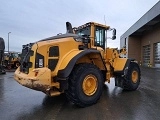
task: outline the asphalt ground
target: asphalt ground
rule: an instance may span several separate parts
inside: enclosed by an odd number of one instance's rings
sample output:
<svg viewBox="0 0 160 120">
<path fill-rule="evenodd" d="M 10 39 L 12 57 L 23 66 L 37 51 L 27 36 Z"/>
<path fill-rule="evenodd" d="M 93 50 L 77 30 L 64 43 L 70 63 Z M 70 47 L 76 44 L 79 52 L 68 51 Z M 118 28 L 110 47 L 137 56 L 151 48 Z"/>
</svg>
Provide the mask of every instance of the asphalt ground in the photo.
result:
<svg viewBox="0 0 160 120">
<path fill-rule="evenodd" d="M 142 73 L 141 78 L 141 82 L 138 89 L 135 91 L 124 91 L 120 88 L 114 86 L 114 81 L 113 79 L 109 85 L 107 82 L 104 88 L 103 93 L 98 103 L 89 107 L 84 108 L 80 108 L 68 101 L 64 94 L 56 97 L 47 97 L 44 93 L 37 91 L 32 90 L 28 88 L 22 86 L 13 79 L 14 71 L 15 70 L 7 71 L 5 75 L 0 75 L 0 120 L 160 120 L 160 69 L 154 68 L 146 68 L 142 67 L 141 70 Z"/>
</svg>

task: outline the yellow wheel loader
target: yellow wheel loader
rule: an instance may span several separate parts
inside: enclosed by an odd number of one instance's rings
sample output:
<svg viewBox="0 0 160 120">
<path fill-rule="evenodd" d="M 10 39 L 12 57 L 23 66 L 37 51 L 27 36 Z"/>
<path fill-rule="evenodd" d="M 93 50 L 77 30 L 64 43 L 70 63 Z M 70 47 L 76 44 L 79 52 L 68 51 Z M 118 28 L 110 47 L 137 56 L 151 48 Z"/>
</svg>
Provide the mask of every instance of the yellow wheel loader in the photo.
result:
<svg viewBox="0 0 160 120">
<path fill-rule="evenodd" d="M 6 54 L 5 52 L 4 59 L 4 64 L 7 69 L 16 68 L 18 68 L 20 65 L 20 53 L 18 52 L 7 52 Z"/>
<path fill-rule="evenodd" d="M 89 106 L 96 103 L 99 99 L 102 93 L 103 87 L 105 82 L 110 83 L 110 78 L 115 77 L 115 86 L 119 86 L 126 90 L 135 90 L 138 88 L 140 81 L 140 70 L 139 66 L 134 59 L 122 58 L 119 56 L 126 53 L 126 49 L 118 50 L 115 48 L 108 48 L 106 44 L 107 42 L 107 31 L 112 31 L 113 33 L 112 39 L 116 39 L 116 30 L 109 27 L 111 26 L 99 24 L 94 22 L 90 22 L 76 28 L 72 28 L 72 25 L 68 22 L 66 22 L 67 34 L 59 34 L 55 36 L 40 40 L 36 42 L 28 44 L 23 46 L 21 57 L 21 64 L 15 72 L 14 77 L 16 81 L 22 85 L 35 90 L 41 91 L 50 96 L 56 96 L 65 93 L 69 100 L 80 107 L 84 107 Z"/>
</svg>

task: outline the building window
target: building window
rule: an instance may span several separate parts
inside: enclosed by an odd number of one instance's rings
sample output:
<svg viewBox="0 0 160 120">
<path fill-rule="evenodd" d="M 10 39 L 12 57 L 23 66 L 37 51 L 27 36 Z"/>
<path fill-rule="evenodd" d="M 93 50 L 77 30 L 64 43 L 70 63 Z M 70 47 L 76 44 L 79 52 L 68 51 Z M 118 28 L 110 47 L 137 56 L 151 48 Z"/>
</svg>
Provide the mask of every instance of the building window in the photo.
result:
<svg viewBox="0 0 160 120">
<path fill-rule="evenodd" d="M 125 38 L 125 45 L 126 47 L 126 42 L 127 38 Z"/>
</svg>

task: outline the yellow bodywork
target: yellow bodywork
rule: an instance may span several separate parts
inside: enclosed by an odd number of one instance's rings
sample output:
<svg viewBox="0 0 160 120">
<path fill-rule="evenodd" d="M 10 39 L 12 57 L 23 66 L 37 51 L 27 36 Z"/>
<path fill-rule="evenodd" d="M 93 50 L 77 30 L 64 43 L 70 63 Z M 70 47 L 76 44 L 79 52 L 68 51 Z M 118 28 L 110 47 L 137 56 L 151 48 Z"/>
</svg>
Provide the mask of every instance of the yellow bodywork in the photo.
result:
<svg viewBox="0 0 160 120">
<path fill-rule="evenodd" d="M 60 93 L 59 91 L 55 91 L 54 88 L 60 88 L 59 82 L 55 82 L 54 77 L 55 76 L 57 75 L 58 71 L 59 70 L 64 69 L 72 58 L 81 52 L 78 49 L 78 45 L 82 44 L 80 42 L 78 43 L 73 40 L 73 38 L 64 38 L 63 40 L 59 40 L 47 41 L 39 42 L 33 45 L 32 47 L 32 51 L 36 51 L 46 57 L 44 61 L 44 67 L 42 68 L 36 68 L 35 70 L 35 65 L 34 63 L 30 69 L 29 67 L 29 74 L 21 72 L 20 71 L 20 66 L 15 72 L 14 79 L 24 86 L 37 90 L 41 91 L 51 96 L 55 95 L 59 95 Z M 48 57 L 49 49 L 51 46 L 57 46 L 64 49 L 60 50 L 60 56 L 58 57 Z M 48 68 L 48 59 L 58 59 L 58 63 L 54 71 L 52 71 L 49 69 Z M 36 53 L 34 52 L 33 56 L 30 57 L 30 62 L 35 63 L 35 59 Z M 35 76 L 36 72 L 38 73 L 37 76 Z M 37 48 L 38 45 L 38 50 Z M 75 49 L 76 47 L 77 49 Z"/>
<path fill-rule="evenodd" d="M 39 41 L 34 44 L 31 49 L 33 51 L 33 55 L 30 56 L 29 60 L 32 64 L 32 65 L 26 73 L 21 71 L 21 70 L 20 66 L 15 72 L 14 77 L 16 81 L 24 86 L 29 87 L 29 88 L 41 91 L 51 96 L 59 95 L 59 94 L 65 92 L 60 90 L 60 82 L 59 82 L 54 78 L 57 76 L 58 72 L 65 69 L 73 58 L 85 51 L 87 49 L 80 50 L 78 47 L 84 43 L 75 41 L 73 37 L 68 37 L 66 38 L 54 39 L 49 40 Z M 90 22 L 91 28 L 90 38 L 91 38 L 90 42 L 87 47 L 95 50 L 100 52 L 86 54 L 78 59 L 77 60 L 75 64 L 84 63 L 91 63 L 96 65 L 100 70 L 105 71 L 106 71 L 106 80 L 104 81 L 110 82 L 110 78 L 114 76 L 113 72 L 117 71 L 121 71 L 123 70 L 127 60 L 126 58 L 119 58 L 119 54 L 117 50 L 118 49 L 110 48 L 103 49 L 100 47 L 95 46 L 94 40 L 95 34 L 95 26 L 99 26 L 105 28 L 107 31 L 110 27 L 109 26 L 98 24 L 99 23 Z M 92 95 L 96 89 L 96 79 L 92 76 L 87 76 L 87 77 L 83 84 L 83 89 L 87 95 Z M 36 54 L 38 53 L 45 57 L 44 58 L 44 64 L 42 68 L 36 68 L 36 62 L 35 64 Z M 55 46 L 59 48 L 59 55 L 57 56 L 53 56 L 49 57 L 49 49 Z M 49 61 L 47 60 L 51 60 L 58 61 L 53 71 L 48 68 L 49 66 Z M 93 86 L 89 85 L 93 83 Z"/>
<path fill-rule="evenodd" d="M 18 82 L 24 86 L 29 87 L 29 88 L 42 91 L 48 94 L 49 94 L 49 91 L 51 87 L 51 73 L 50 69 L 46 68 L 41 68 L 33 69 L 33 70 L 28 73 L 30 74 L 26 74 L 22 72 L 21 73 L 19 69 L 21 68 L 18 68 L 15 72 L 15 73 L 14 77 L 17 81 Z M 58 85 L 59 84 L 55 84 L 53 85 L 57 87 Z M 35 76 L 36 72 L 38 72 L 37 76 Z"/>
</svg>

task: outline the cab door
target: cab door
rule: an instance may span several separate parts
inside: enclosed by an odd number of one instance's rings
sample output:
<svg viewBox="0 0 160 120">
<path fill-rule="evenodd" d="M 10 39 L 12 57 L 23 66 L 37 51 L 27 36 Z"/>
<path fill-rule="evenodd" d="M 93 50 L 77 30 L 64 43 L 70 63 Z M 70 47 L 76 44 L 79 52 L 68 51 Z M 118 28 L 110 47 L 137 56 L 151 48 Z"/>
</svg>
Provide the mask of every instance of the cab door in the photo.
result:
<svg viewBox="0 0 160 120">
<path fill-rule="evenodd" d="M 99 26 L 95 26 L 95 46 L 101 47 L 101 48 L 105 49 L 105 35 L 106 37 L 105 32 L 106 34 L 105 30 L 106 32 L 105 28 Z"/>
</svg>

